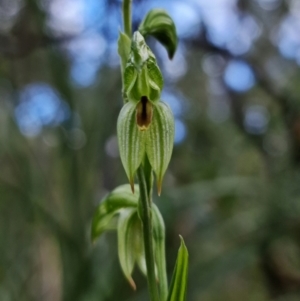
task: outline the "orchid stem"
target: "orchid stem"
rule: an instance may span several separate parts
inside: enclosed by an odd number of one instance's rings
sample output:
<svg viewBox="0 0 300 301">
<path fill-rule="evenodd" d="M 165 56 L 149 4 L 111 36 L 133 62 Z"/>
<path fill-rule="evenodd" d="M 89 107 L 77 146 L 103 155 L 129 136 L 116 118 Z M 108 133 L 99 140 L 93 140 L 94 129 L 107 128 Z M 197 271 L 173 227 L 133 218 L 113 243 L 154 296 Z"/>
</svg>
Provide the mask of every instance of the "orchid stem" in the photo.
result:
<svg viewBox="0 0 300 301">
<path fill-rule="evenodd" d="M 123 14 L 124 30 L 126 35 L 127 35 L 130 39 L 132 34 L 131 15 L 131 8 L 132 0 L 124 0 L 123 3 Z"/>
<path fill-rule="evenodd" d="M 144 170 L 142 165 L 138 168 L 137 174 L 139 182 L 140 194 L 140 210 L 143 227 L 144 244 L 145 250 L 145 254 L 147 270 L 147 276 L 148 286 L 150 294 L 150 301 L 160 301 L 158 290 L 156 278 L 155 273 L 155 264 L 153 242 L 153 233 L 152 220 L 151 201 L 149 198 L 148 189 Z"/>
</svg>

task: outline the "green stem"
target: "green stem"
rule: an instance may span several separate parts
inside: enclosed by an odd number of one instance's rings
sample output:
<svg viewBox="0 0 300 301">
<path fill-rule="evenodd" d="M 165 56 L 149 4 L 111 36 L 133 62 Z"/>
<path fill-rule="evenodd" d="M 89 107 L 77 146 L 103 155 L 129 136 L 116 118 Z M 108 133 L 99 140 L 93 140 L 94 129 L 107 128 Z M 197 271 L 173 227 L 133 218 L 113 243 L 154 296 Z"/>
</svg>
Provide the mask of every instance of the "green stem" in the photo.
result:
<svg viewBox="0 0 300 301">
<path fill-rule="evenodd" d="M 140 194 L 140 210 L 143 227 L 144 245 L 147 270 L 147 278 L 151 301 L 160 301 L 157 284 L 155 274 L 155 262 L 154 258 L 153 237 L 152 216 L 151 207 L 151 203 L 149 199 L 148 193 L 147 184 L 145 177 L 143 166 L 140 166 L 137 172 L 139 182 Z"/>
<path fill-rule="evenodd" d="M 148 191 L 148 196 L 150 203 L 152 203 L 152 199 L 153 185 L 153 172 L 152 167 L 149 161 L 148 156 L 145 156 L 144 161 L 143 168 L 146 182 Z"/>
<path fill-rule="evenodd" d="M 124 0 L 123 3 L 123 14 L 124 30 L 126 34 L 130 39 L 132 34 L 131 23 L 131 8 L 132 0 Z"/>
</svg>

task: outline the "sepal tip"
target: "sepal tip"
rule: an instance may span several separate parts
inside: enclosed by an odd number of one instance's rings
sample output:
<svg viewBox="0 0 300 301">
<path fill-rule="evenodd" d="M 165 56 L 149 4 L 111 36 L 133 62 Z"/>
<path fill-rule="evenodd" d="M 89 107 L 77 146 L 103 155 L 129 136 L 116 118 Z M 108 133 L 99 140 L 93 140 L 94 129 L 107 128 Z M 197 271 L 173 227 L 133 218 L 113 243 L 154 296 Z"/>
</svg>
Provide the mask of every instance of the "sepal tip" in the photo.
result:
<svg viewBox="0 0 300 301">
<path fill-rule="evenodd" d="M 162 180 L 158 180 L 157 183 L 157 188 L 158 196 L 162 195 L 161 194 L 162 188 Z"/>
<path fill-rule="evenodd" d="M 131 190 L 134 195 L 135 191 L 135 186 L 134 188 L 135 184 L 134 186 L 134 180 L 132 177 L 130 180 L 130 184 Z"/>
<path fill-rule="evenodd" d="M 128 278 L 129 283 L 133 290 L 136 291 L 137 288 L 135 283 L 132 277 Z"/>
</svg>

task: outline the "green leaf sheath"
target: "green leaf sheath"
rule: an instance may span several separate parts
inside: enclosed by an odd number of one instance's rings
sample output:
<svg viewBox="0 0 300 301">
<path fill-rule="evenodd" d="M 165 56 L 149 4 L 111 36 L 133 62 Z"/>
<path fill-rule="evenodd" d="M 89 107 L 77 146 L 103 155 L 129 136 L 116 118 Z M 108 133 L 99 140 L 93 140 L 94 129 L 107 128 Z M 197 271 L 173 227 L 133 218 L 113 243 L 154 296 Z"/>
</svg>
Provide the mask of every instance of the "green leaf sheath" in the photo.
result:
<svg viewBox="0 0 300 301">
<path fill-rule="evenodd" d="M 168 53 L 170 59 L 172 59 L 175 53 L 177 47 L 178 41 L 177 37 L 176 28 L 173 20 L 165 10 L 159 9 L 153 9 L 148 13 L 140 25 L 139 30 L 144 36 L 151 35 L 155 37 L 162 45 L 164 45 Z"/>
<path fill-rule="evenodd" d="M 174 120 L 172 112 L 170 108 L 166 103 L 162 102 L 156 103 L 154 108 L 152 122 L 147 132 L 146 143 L 146 152 L 150 163 L 155 173 L 157 178 L 157 182 L 158 192 L 160 195 L 163 177 L 170 161 L 172 153 L 174 141 Z"/>
<path fill-rule="evenodd" d="M 114 216 L 123 208 L 133 208 L 137 207 L 139 190 L 138 186 L 136 184 L 137 194 L 132 194 L 130 186 L 127 184 L 118 187 L 106 196 L 104 197 L 94 213 L 91 230 L 91 237 L 93 242 L 108 228 L 111 221 Z"/>
<path fill-rule="evenodd" d="M 119 115 L 117 125 L 118 141 L 121 160 L 133 191 L 134 191 L 134 176 L 137 169 L 141 164 L 145 151 L 145 145 L 144 141 L 145 137 L 145 132 L 139 130 L 136 123 L 136 104 L 130 101 L 124 105 Z"/>
<path fill-rule="evenodd" d="M 181 241 L 181 245 L 179 249 L 175 267 L 173 274 L 168 297 L 167 301 L 185 301 L 186 299 L 187 280 L 188 276 L 188 251 L 184 243 L 184 239 L 180 236 Z"/>
<path fill-rule="evenodd" d="M 166 263 L 165 256 L 166 258 L 165 249 L 165 226 L 163 218 L 159 210 L 154 203 L 152 208 L 153 216 L 153 236 L 155 244 L 155 255 L 157 270 L 159 287 L 161 299 L 163 301 L 167 301 L 168 289 L 168 283 L 166 269 Z"/>
<path fill-rule="evenodd" d="M 135 259 L 134 230 L 135 216 L 137 216 L 137 212 L 133 209 L 134 210 L 125 210 L 121 211 L 119 220 L 118 225 L 118 252 L 120 264 L 123 272 L 126 278 L 129 282 L 133 289 L 136 290 L 136 286 L 131 276 L 134 267 Z"/>
</svg>

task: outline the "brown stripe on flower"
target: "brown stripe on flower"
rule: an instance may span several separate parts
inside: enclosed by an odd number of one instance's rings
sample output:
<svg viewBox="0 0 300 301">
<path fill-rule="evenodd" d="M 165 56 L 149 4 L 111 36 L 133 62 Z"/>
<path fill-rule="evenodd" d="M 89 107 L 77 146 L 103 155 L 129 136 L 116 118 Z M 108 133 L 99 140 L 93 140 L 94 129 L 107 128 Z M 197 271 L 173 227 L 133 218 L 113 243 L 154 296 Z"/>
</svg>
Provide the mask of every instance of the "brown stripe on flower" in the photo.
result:
<svg viewBox="0 0 300 301">
<path fill-rule="evenodd" d="M 138 126 L 141 131 L 143 131 L 147 129 L 151 123 L 153 114 L 153 107 L 152 103 L 148 100 L 147 96 L 142 96 L 141 99 L 137 105 L 136 110 L 136 121 Z"/>
</svg>

